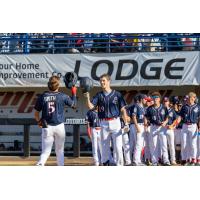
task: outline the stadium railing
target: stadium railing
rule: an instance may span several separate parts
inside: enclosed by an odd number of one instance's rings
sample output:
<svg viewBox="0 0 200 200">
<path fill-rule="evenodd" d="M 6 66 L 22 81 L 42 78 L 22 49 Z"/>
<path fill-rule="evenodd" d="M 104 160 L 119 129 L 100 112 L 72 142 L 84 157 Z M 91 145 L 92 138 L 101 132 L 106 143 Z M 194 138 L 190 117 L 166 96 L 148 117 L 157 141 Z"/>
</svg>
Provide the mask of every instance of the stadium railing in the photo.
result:
<svg viewBox="0 0 200 200">
<path fill-rule="evenodd" d="M 82 33 L 70 34 L 64 33 L 42 34 L 38 34 L 24 33 L 19 34 L 15 33 L 16 34 L 0 34 L 0 54 L 19 54 L 42 53 L 48 53 L 52 54 L 63 53 L 105 53 L 128 52 L 149 52 L 160 51 L 158 52 L 167 51 L 187 51 L 200 50 L 200 34 L 186 34 L 165 33 L 161 34 L 153 33 L 148 34 L 136 33 L 123 34 L 109 33 L 93 34 L 95 33 L 88 33 L 80 34 Z"/>
</svg>

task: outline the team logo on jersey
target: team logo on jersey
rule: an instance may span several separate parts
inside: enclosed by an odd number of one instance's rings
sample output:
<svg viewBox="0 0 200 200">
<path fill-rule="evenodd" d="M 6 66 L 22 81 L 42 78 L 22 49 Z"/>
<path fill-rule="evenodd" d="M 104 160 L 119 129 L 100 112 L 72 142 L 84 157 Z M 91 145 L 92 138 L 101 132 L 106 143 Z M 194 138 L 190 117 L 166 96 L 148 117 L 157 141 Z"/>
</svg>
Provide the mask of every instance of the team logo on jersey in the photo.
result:
<svg viewBox="0 0 200 200">
<path fill-rule="evenodd" d="M 116 97 L 114 97 L 113 102 L 113 104 L 117 104 L 118 102 L 118 98 Z"/>
<path fill-rule="evenodd" d="M 100 108 L 101 112 L 103 112 L 104 111 L 104 107 L 102 105 Z"/>
<path fill-rule="evenodd" d="M 198 108 L 197 106 L 194 110 L 195 114 L 196 113 L 198 112 Z"/>
<path fill-rule="evenodd" d="M 169 114 L 170 117 L 173 117 L 173 113 L 171 111 Z"/>
<path fill-rule="evenodd" d="M 163 115 L 165 115 L 165 110 L 163 108 L 161 111 L 162 116 Z"/>
</svg>

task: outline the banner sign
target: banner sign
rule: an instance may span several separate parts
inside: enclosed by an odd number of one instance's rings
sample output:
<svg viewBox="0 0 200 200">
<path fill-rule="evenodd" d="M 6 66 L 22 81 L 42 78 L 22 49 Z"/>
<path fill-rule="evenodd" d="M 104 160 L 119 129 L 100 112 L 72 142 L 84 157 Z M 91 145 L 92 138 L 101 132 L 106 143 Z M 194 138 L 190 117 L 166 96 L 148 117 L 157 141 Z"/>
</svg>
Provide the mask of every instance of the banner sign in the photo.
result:
<svg viewBox="0 0 200 200">
<path fill-rule="evenodd" d="M 0 86 L 9 87 L 47 87 L 48 78 L 55 74 L 62 76 L 67 72 L 71 71 L 75 71 L 78 75 L 80 77 L 88 76 L 94 80 L 94 85 L 99 87 L 99 77 L 104 73 L 110 74 L 112 79 L 111 86 L 149 86 L 196 85 L 200 85 L 200 52 L 152 52 L 148 53 L 121 53 L 93 54 L 41 54 L 19 55 L 0 55 Z M 65 86 L 63 82 L 61 86 Z"/>
</svg>

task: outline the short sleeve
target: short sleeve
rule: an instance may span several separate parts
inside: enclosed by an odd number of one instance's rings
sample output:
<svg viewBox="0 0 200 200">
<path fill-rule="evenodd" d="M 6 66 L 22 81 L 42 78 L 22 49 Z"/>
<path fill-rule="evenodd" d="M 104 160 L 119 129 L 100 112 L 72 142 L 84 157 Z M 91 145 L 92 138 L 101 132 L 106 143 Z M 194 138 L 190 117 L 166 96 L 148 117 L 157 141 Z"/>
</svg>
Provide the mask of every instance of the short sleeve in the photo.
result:
<svg viewBox="0 0 200 200">
<path fill-rule="evenodd" d="M 40 95 L 37 99 L 34 109 L 39 112 L 42 110 L 42 105 L 43 107 L 42 100 L 42 95 Z"/>
<path fill-rule="evenodd" d="M 138 107 L 137 109 L 136 105 L 133 109 L 132 116 L 136 116 L 138 111 Z"/>
<path fill-rule="evenodd" d="M 63 98 L 65 105 L 69 106 L 70 107 L 74 106 L 73 105 L 73 101 L 72 100 L 68 95 L 64 94 L 63 93 Z"/>
<path fill-rule="evenodd" d="M 91 102 L 95 107 L 98 106 L 99 93 L 98 93 L 92 98 Z"/>
<path fill-rule="evenodd" d="M 127 105 L 122 95 L 120 94 L 122 93 L 118 93 L 118 99 L 119 107 L 120 109 Z"/>
</svg>

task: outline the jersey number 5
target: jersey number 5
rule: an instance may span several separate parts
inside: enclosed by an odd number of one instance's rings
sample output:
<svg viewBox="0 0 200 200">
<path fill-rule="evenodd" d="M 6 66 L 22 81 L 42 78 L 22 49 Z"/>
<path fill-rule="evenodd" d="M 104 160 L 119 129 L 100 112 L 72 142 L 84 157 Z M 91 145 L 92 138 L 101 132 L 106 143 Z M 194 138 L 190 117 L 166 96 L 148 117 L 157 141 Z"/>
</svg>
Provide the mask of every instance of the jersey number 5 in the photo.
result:
<svg viewBox="0 0 200 200">
<path fill-rule="evenodd" d="M 48 102 L 48 108 L 49 114 L 53 113 L 55 110 L 55 102 Z"/>
</svg>

